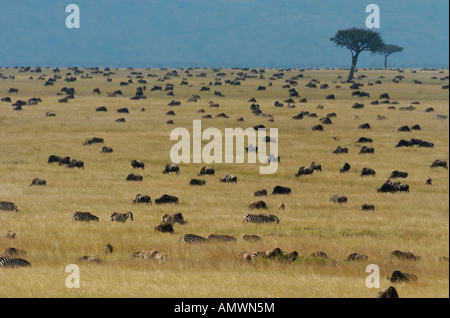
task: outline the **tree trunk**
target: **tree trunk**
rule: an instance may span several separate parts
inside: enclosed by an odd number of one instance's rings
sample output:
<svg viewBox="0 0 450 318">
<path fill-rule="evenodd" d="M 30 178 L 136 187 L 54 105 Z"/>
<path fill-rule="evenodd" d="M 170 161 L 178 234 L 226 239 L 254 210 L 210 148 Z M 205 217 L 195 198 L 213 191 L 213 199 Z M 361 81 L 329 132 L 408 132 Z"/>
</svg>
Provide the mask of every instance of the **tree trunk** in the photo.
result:
<svg viewBox="0 0 450 318">
<path fill-rule="evenodd" d="M 356 53 L 356 54 L 352 56 L 352 63 L 349 75 L 347 81 L 347 83 L 349 83 L 353 81 L 353 76 L 356 66 L 358 58 L 359 53 Z"/>
<path fill-rule="evenodd" d="M 387 57 L 389 56 L 385 55 L 385 57 L 384 68 L 387 69 Z"/>
</svg>

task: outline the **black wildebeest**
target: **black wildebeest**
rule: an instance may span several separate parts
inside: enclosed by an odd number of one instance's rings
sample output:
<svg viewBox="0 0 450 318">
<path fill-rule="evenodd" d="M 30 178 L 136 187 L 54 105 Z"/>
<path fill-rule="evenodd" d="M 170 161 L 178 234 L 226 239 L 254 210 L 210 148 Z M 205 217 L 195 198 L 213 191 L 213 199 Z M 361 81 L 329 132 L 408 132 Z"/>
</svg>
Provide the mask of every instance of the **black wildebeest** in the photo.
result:
<svg viewBox="0 0 450 318">
<path fill-rule="evenodd" d="M 72 168 L 76 167 L 82 169 L 84 169 L 84 162 L 80 160 L 72 159 L 69 166 L 67 166 Z"/>
<path fill-rule="evenodd" d="M 113 152 L 113 148 L 105 146 L 103 146 L 101 150 L 101 153 L 111 153 Z"/>
<path fill-rule="evenodd" d="M 380 290 L 377 295 L 377 298 L 399 298 L 399 296 L 395 287 L 391 286 L 390 287 Z"/>
<path fill-rule="evenodd" d="M 177 174 L 181 173 L 180 172 L 179 166 L 175 164 L 174 164 L 170 163 L 172 164 L 167 164 L 165 167 L 165 171 L 164 169 L 163 174 L 166 174 L 174 172 Z"/>
<path fill-rule="evenodd" d="M 67 156 L 62 158 L 61 159 L 59 162 L 59 166 L 66 165 L 70 166 L 71 160 L 70 162 L 70 158 L 71 157 Z"/>
<path fill-rule="evenodd" d="M 388 277 L 388 279 L 392 282 L 406 282 L 417 281 L 417 276 L 414 274 L 407 273 L 397 270 L 392 272 L 391 277 Z"/>
<path fill-rule="evenodd" d="M 152 204 L 151 197 L 148 195 L 137 194 L 134 200 L 133 201 L 134 205 L 136 203 L 143 203 Z"/>
<path fill-rule="evenodd" d="M 220 182 L 225 183 L 237 183 L 237 176 L 233 175 L 227 175 L 223 178 L 220 178 Z"/>
<path fill-rule="evenodd" d="M 255 197 L 260 196 L 267 196 L 268 193 L 266 189 L 262 189 L 262 190 L 255 191 L 254 194 Z"/>
<path fill-rule="evenodd" d="M 335 154 L 348 153 L 348 148 L 339 146 L 332 152 Z"/>
<path fill-rule="evenodd" d="M 277 185 L 278 186 L 275 186 L 272 192 L 272 194 L 285 194 L 290 195 L 291 193 L 291 188 Z"/>
<path fill-rule="evenodd" d="M 169 223 L 161 223 L 155 227 L 155 232 L 157 233 L 161 232 L 162 233 L 169 233 L 174 234 L 174 232 L 173 225 Z"/>
<path fill-rule="evenodd" d="M 335 203 L 346 203 L 348 201 L 347 197 L 336 194 L 334 195 L 330 198 L 330 202 L 331 201 Z"/>
<path fill-rule="evenodd" d="M 373 147 L 362 146 L 364 147 L 361 148 L 359 153 L 362 154 L 366 154 L 364 153 L 370 154 L 374 154 L 375 151 Z"/>
<path fill-rule="evenodd" d="M 438 167 L 442 167 L 446 169 L 448 169 L 448 165 L 447 162 L 442 160 L 437 159 L 429 166 L 432 168 Z"/>
<path fill-rule="evenodd" d="M 364 204 L 361 206 L 361 210 L 375 210 L 375 206 L 370 204 Z"/>
<path fill-rule="evenodd" d="M 158 204 L 173 203 L 177 203 L 179 202 L 177 197 L 171 195 L 165 194 L 160 197 L 161 198 L 155 199 L 155 203 Z"/>
<path fill-rule="evenodd" d="M 252 209 L 267 209 L 267 205 L 264 201 L 260 200 L 258 201 L 252 202 L 249 204 L 249 208 Z"/>
<path fill-rule="evenodd" d="M 91 138 L 87 138 L 83 144 L 84 145 L 90 145 L 96 143 L 103 143 L 104 141 L 104 139 L 99 137 L 95 137 Z"/>
<path fill-rule="evenodd" d="M 404 178 L 408 177 L 408 173 L 406 172 L 395 170 L 391 173 L 390 177 L 391 179 L 398 178 Z"/>
<path fill-rule="evenodd" d="M 48 163 L 51 164 L 49 163 L 54 164 L 52 163 L 57 162 L 59 163 L 62 159 L 62 157 L 54 155 L 50 155 L 48 159 Z"/>
<path fill-rule="evenodd" d="M 145 165 L 142 161 L 138 160 L 132 160 L 131 162 L 131 166 L 136 169 L 139 168 L 141 168 L 143 170 L 145 169 Z"/>
</svg>

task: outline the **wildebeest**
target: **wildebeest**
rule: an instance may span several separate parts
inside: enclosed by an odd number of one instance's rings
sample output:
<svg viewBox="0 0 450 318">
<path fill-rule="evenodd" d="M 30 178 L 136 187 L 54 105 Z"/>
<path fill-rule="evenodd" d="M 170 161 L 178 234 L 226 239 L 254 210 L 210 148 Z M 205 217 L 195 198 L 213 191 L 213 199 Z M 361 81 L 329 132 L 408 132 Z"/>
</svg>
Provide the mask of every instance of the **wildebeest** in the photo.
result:
<svg viewBox="0 0 450 318">
<path fill-rule="evenodd" d="M 99 137 L 95 137 L 91 138 L 87 138 L 83 144 L 84 145 L 90 145 L 96 143 L 103 143 L 104 141 L 104 139 Z"/>
<path fill-rule="evenodd" d="M 213 168 L 209 167 L 202 167 L 200 171 L 199 176 L 204 175 L 212 175 L 214 176 L 215 174 L 215 170 Z"/>
<path fill-rule="evenodd" d="M 401 259 L 412 260 L 417 260 L 421 258 L 417 256 L 410 252 L 405 252 L 398 250 L 393 250 L 395 251 L 391 252 L 391 255 Z"/>
<path fill-rule="evenodd" d="M 363 146 L 360 150 L 360 152 L 358 153 L 362 154 L 366 153 L 371 154 L 373 154 L 375 151 L 373 147 L 371 147 Z"/>
<path fill-rule="evenodd" d="M 278 186 L 275 186 L 272 192 L 272 194 L 285 194 L 290 195 L 291 193 L 291 188 L 277 185 Z"/>
<path fill-rule="evenodd" d="M 84 162 L 80 160 L 72 159 L 69 166 L 67 166 L 72 168 L 76 167 L 82 169 L 84 169 Z"/>
<path fill-rule="evenodd" d="M 391 277 L 388 277 L 388 279 L 392 282 L 406 282 L 417 281 L 417 276 L 414 274 L 407 273 L 397 270 L 396 270 L 392 272 Z"/>
<path fill-rule="evenodd" d="M 354 261 L 367 260 L 368 258 L 368 256 L 364 254 L 360 253 L 352 253 L 347 257 L 347 261 Z"/>
<path fill-rule="evenodd" d="M 61 159 L 59 162 L 59 166 L 66 165 L 70 166 L 71 163 L 70 158 L 71 157 L 67 156 L 62 158 Z"/>
<path fill-rule="evenodd" d="M 255 191 L 254 194 L 255 197 L 260 196 L 267 196 L 268 193 L 266 189 L 262 189 L 262 190 Z"/>
<path fill-rule="evenodd" d="M 348 148 L 339 146 L 332 152 L 335 154 L 349 153 L 348 152 Z"/>
<path fill-rule="evenodd" d="M 364 204 L 361 206 L 361 210 L 375 210 L 375 206 L 370 204 Z"/>
<path fill-rule="evenodd" d="M 154 228 L 154 229 L 156 233 L 160 233 L 158 232 L 165 233 L 169 233 L 174 234 L 174 232 L 173 225 L 169 223 L 161 223 Z"/>
<path fill-rule="evenodd" d="M 18 212 L 19 210 L 16 205 L 12 202 L 0 201 L 0 210 L 9 211 Z"/>
<path fill-rule="evenodd" d="M 133 203 L 145 203 L 150 204 L 152 203 L 151 199 L 152 198 L 148 195 L 137 194 L 134 200 L 133 199 Z"/>
<path fill-rule="evenodd" d="M 132 160 L 131 162 L 131 166 L 136 169 L 139 168 L 141 168 L 143 170 L 145 169 L 145 165 L 142 161 L 138 160 Z"/>
<path fill-rule="evenodd" d="M 178 197 L 166 194 L 165 194 L 160 197 L 161 198 L 155 199 L 155 203 L 158 204 L 173 203 L 177 203 L 178 205 Z"/>
<path fill-rule="evenodd" d="M 340 173 L 343 173 L 349 171 L 351 168 L 350 164 L 349 164 L 346 162 L 343 167 L 343 168 L 340 169 Z"/>
<path fill-rule="evenodd" d="M 361 176 L 375 176 L 376 172 L 375 170 L 371 168 L 365 168 L 367 167 L 363 168 L 362 168 L 361 172 Z"/>
<path fill-rule="evenodd" d="M 249 204 L 249 208 L 252 209 L 267 209 L 267 205 L 264 201 L 260 200 L 258 201 L 256 201 Z"/>
<path fill-rule="evenodd" d="M 171 163 L 172 164 L 167 164 L 165 167 L 165 171 L 164 169 L 163 174 L 166 174 L 174 172 L 177 174 L 181 173 L 180 172 L 180 169 L 178 165 Z"/>
<path fill-rule="evenodd" d="M 223 178 L 220 178 L 220 182 L 225 183 L 237 183 L 237 176 L 233 175 L 227 175 Z"/>
<path fill-rule="evenodd" d="M 427 175 L 425 182 L 427 185 L 432 185 L 432 179 L 428 176 Z"/>
<path fill-rule="evenodd" d="M 113 148 L 105 146 L 103 146 L 101 150 L 102 153 L 111 153 L 113 152 Z"/>
<path fill-rule="evenodd" d="M 46 186 L 46 180 L 38 178 L 34 178 L 31 183 L 30 186 L 36 185 L 45 186 Z"/>
<path fill-rule="evenodd" d="M 399 298 L 399 296 L 395 287 L 391 286 L 390 287 L 380 290 L 377 295 L 377 298 Z"/>
<path fill-rule="evenodd" d="M 247 241 L 259 241 L 261 240 L 261 236 L 257 235 L 243 234 L 241 237 L 242 240 Z"/>
<path fill-rule="evenodd" d="M 409 192 L 409 185 L 407 184 L 403 184 L 399 182 L 395 182 L 395 183 L 389 180 L 387 180 L 378 190 L 377 188 L 377 192 L 387 193 L 388 192 L 392 193 L 399 192 Z"/>
<path fill-rule="evenodd" d="M 51 164 L 49 163 L 54 164 L 52 163 L 57 162 L 59 163 L 62 159 L 62 157 L 54 155 L 50 155 L 48 159 L 48 163 Z"/>
<path fill-rule="evenodd" d="M 164 223 L 168 223 L 173 224 L 178 223 L 181 225 L 185 224 L 186 222 L 181 212 L 177 212 L 179 213 L 166 214 L 162 215 L 161 218 L 161 222 Z"/>
<path fill-rule="evenodd" d="M 429 166 L 432 168 L 438 167 L 442 167 L 446 169 L 448 169 L 448 165 L 447 162 L 442 160 L 437 159 Z"/>
<path fill-rule="evenodd" d="M 205 180 L 195 179 L 191 179 L 189 183 L 189 185 L 196 185 L 201 186 L 206 184 L 206 181 Z"/>
<path fill-rule="evenodd" d="M 408 173 L 406 172 L 395 170 L 391 173 L 390 177 L 391 179 L 398 178 L 404 178 L 408 177 Z"/>
<path fill-rule="evenodd" d="M 335 203 L 346 203 L 348 201 L 347 197 L 336 194 L 331 197 L 330 196 L 330 201 L 334 202 Z"/>
<path fill-rule="evenodd" d="M 134 174 L 132 173 L 131 173 L 126 177 L 126 181 L 141 181 L 143 180 L 143 176 Z"/>
</svg>

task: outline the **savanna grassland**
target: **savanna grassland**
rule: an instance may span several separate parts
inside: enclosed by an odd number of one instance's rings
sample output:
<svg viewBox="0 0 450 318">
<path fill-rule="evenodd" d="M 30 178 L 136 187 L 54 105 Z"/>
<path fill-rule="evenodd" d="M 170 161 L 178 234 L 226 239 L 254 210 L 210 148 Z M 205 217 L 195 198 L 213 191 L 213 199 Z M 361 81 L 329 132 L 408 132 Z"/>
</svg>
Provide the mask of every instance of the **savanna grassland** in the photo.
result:
<svg viewBox="0 0 450 318">
<path fill-rule="evenodd" d="M 358 70 L 355 81 L 364 84 L 359 90 L 370 93 L 370 97 L 353 96 L 349 84 L 339 82 L 347 76 L 347 70 L 257 69 L 177 69 L 178 76 L 164 76 L 174 69 L 112 69 L 110 76 L 80 68 L 83 73 L 75 75 L 73 69 L 61 69 L 59 74 L 45 67 L 40 73 L 11 68 L 0 70 L 6 79 L 0 79 L 0 97 L 10 96 L 12 102 L 0 102 L 0 201 L 15 202 L 20 212 L 0 211 L 0 252 L 12 247 L 26 251 L 24 258 L 32 264 L 30 268 L 0 268 L 0 297 L 233 297 L 240 298 L 375 297 L 379 289 L 366 287 L 366 265 L 377 264 L 380 270 L 380 289 L 394 285 L 401 297 L 449 297 L 449 173 L 445 168 L 429 168 L 435 159 L 449 161 L 449 120 L 434 118 L 438 114 L 449 116 L 449 92 L 441 87 L 448 84 L 448 70 Z M 276 174 L 259 175 L 259 164 L 180 163 L 180 174 L 163 174 L 164 166 L 170 162 L 170 151 L 176 141 L 170 141 L 170 133 L 176 126 L 191 130 L 194 119 L 202 120 L 202 128 L 215 127 L 224 132 L 225 128 L 246 128 L 261 124 L 269 128 L 278 128 L 278 153 L 281 159 Z M 286 252 L 297 251 L 299 256 L 293 263 L 270 260 L 245 261 L 235 256 L 241 252 L 266 251 L 277 247 Z M 260 213 L 248 209 L 249 203 L 258 199 L 265 200 L 269 213 L 279 216 L 280 224 L 245 224 L 241 221 L 246 213 Z M 232 235 L 238 239 L 236 243 L 187 244 L 178 240 L 187 232 L 204 236 L 211 233 Z M 410 192 L 378 193 L 377 189 L 388 179 L 393 170 L 408 171 L 408 178 L 396 180 L 410 185 Z M 163 214 L 181 212 L 188 223 L 174 226 L 175 234 L 154 232 Z M 46 163 L 49 155 L 67 156 L 84 161 L 84 170 Z M 78 264 L 80 269 L 80 288 L 67 289 L 65 268 L 70 264 Z M 132 252 L 153 249 L 166 253 L 168 259 L 160 262 L 132 258 Z M 261 188 L 271 192 L 276 185 L 291 187 L 292 194 L 255 198 L 253 193 Z M 387 278 L 396 269 L 418 276 L 415 283 L 391 283 Z M 417 138 L 434 143 L 434 147 L 395 147 L 400 139 Z M 78 222 L 71 220 L 74 211 L 88 211 L 99 217 L 99 222 Z M 322 164 L 322 171 L 295 178 L 299 166 L 309 166 L 312 161 Z M 134 220 L 121 223 L 109 221 L 110 212 L 133 212 Z M 153 201 L 165 193 L 179 197 L 179 204 L 156 205 Z M 13 110 L 12 103 L 34 97 L 43 99 L 37 105 L 23 106 L 21 111 Z M 62 87 L 74 87 L 75 95 L 66 103 L 58 103 Z M 393 250 L 410 251 L 420 260 L 405 260 L 390 256 Z M 137 193 L 150 195 L 154 204 L 132 204 Z M 274 118 L 253 115 L 250 108 L 252 96 L 264 114 L 270 114 Z M 335 113 L 331 124 L 323 124 L 323 132 L 311 129 L 330 113 Z M 287 84 L 298 91 L 299 97 L 293 97 L 295 108 L 287 108 L 289 95 Z M 367 261 L 346 261 L 348 255 L 355 252 L 368 255 Z M 102 264 L 87 263 L 77 260 L 84 255 L 100 257 Z M 218 182 L 228 173 L 238 176 L 237 185 Z M 215 176 L 196 176 L 205 165 L 215 168 Z M 261 242 L 243 242 L 241 234 L 259 234 Z M 146 99 L 132 100 L 137 87 L 144 85 Z M 335 194 L 347 196 L 348 203 L 336 204 L 328 199 Z M 420 124 L 421 131 L 399 132 L 398 127 Z M 104 138 L 104 144 L 82 145 L 85 140 L 94 137 Z M 370 104 L 384 93 L 389 93 L 390 103 Z M 124 181 L 131 172 L 144 176 L 142 182 Z M 145 170 L 131 168 L 133 158 L 145 162 Z M 206 180 L 206 186 L 189 186 L 192 177 Z M 238 87 L 225 82 L 237 77 L 248 77 Z M 363 167 L 373 168 L 377 175 L 360 177 Z M 375 154 L 358 154 L 363 145 L 374 147 Z M 34 178 L 46 179 L 47 186 L 29 186 Z M 318 114 L 298 120 L 291 119 L 302 111 Z M 348 147 L 348 154 L 332 154 L 337 146 Z M 44 86 L 44 82 L 55 75 L 62 76 L 51 86 Z M 355 142 L 361 137 L 373 138 L 372 144 L 362 144 Z M 102 251 L 107 242 L 114 247 L 113 253 L 107 255 Z M 375 211 L 361 211 L 361 204 L 374 204 Z M 121 89 L 122 95 L 106 98 L 105 93 Z M 173 97 L 164 90 L 167 83 L 174 84 Z M 317 258 L 310 255 L 318 251 L 326 252 L 328 258 Z M 345 161 L 351 165 L 350 172 L 339 173 Z M 113 153 L 101 153 L 102 146 L 113 147 Z M 313 79 L 318 79 L 317 88 L 305 87 Z M 186 102 L 193 94 L 201 96 L 197 102 Z M 5 238 L 7 231 L 16 232 L 16 239 Z M 98 106 L 106 106 L 109 112 L 95 112 Z M 181 101 L 179 106 L 167 106 L 171 100 Z M 415 106 L 413 111 L 401 111 L 400 107 Z M 116 113 L 122 107 L 128 108 L 129 114 Z M 361 109 L 351 108 L 356 102 L 365 104 Z M 400 75 L 405 77 L 396 84 L 391 80 Z M 372 129 L 359 129 L 363 123 L 369 123 Z M 70 76 L 78 78 L 74 83 L 63 80 Z M 118 83 L 132 79 L 132 83 L 122 87 Z M 162 91 L 150 91 L 154 85 L 162 86 Z M 432 177 L 432 186 L 424 183 L 427 176 Z M 210 107 L 209 100 L 219 103 L 219 107 Z M 274 107 L 274 101 L 282 102 L 284 107 Z M 274 73 L 284 73 L 282 78 L 273 78 Z M 147 84 L 137 83 L 140 74 Z M 214 90 L 221 92 L 225 97 L 214 96 Z M 17 88 L 19 93 L 9 93 L 9 88 Z M 93 94 L 93 88 L 99 88 L 102 94 Z M 223 112 L 230 118 L 214 117 Z M 46 117 L 47 112 L 54 112 L 56 117 Z M 320 89 L 320 84 L 328 84 L 330 88 Z M 210 91 L 200 91 L 202 86 L 210 87 Z M 377 115 L 386 116 L 386 120 L 377 120 Z M 277 210 L 281 201 L 286 210 Z M 176 116 L 164 115 L 172 109 Z M 210 119 L 201 119 L 205 114 L 213 115 Z M 115 122 L 122 116 L 127 122 Z M 179 85 L 184 78 L 189 85 Z M 223 84 L 215 87 L 216 78 Z M 325 99 L 333 93 L 336 99 Z M 431 106 L 434 112 L 424 112 Z"/>
</svg>

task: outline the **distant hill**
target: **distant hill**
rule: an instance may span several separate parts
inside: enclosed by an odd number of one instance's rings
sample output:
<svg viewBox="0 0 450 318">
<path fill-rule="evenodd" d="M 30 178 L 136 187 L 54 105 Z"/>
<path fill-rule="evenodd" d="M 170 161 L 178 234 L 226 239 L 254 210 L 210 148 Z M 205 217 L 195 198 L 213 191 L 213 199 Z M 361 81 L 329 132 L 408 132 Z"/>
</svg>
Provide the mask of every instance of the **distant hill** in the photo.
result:
<svg viewBox="0 0 450 318">
<path fill-rule="evenodd" d="M 291 0 L 152 0 L 146 1 L 92 0 L 73 0 L 81 9 L 81 29 L 66 29 L 65 24 L 67 3 L 59 1 L 2 0 L 0 26 L 0 66 L 65 66 L 160 67 L 231 67 L 235 66 L 258 67 L 349 67 L 350 55 L 346 49 L 334 47 L 329 40 L 338 30 L 356 26 L 365 28 L 366 6 L 374 1 L 350 0 L 335 1 Z M 389 58 L 389 67 L 449 67 L 449 1 L 435 1 L 407 0 L 380 0 L 381 26 L 378 30 L 386 42 L 404 46 L 404 51 Z M 358 67 L 383 67 L 383 57 L 364 53 L 360 58 Z"/>
</svg>

